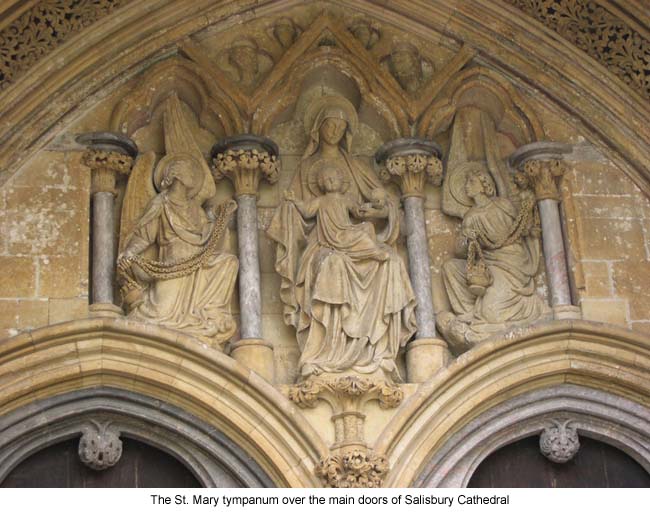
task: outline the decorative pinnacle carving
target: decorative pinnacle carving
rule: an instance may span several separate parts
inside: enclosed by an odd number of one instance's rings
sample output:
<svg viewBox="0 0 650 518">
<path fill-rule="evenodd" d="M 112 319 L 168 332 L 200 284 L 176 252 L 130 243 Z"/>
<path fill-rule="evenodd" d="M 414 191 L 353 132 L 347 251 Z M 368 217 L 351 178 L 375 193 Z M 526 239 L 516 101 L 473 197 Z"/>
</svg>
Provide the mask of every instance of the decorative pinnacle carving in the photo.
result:
<svg viewBox="0 0 650 518">
<path fill-rule="evenodd" d="M 375 156 L 377 163 L 384 163 L 384 167 L 380 171 L 380 176 L 384 182 L 393 181 L 400 186 L 403 197 L 415 196 L 423 198 L 425 182 L 429 182 L 436 186 L 441 185 L 443 177 L 443 166 L 440 158 L 441 154 L 439 146 L 435 142 L 416 139 L 405 138 L 392 141 L 385 144 L 378 150 Z"/>
<path fill-rule="evenodd" d="M 566 463 L 574 457 L 580 448 L 580 444 L 576 424 L 570 420 L 563 421 L 555 420 L 551 420 L 552 425 L 546 427 L 540 437 L 540 450 L 543 455 L 553 462 L 558 463 Z"/>
<path fill-rule="evenodd" d="M 332 454 L 321 461 L 320 465 L 316 470 L 316 474 L 322 478 L 328 487 L 380 487 L 383 479 L 388 471 L 388 465 L 385 457 L 374 454 L 367 446 L 364 439 L 365 404 L 376 399 L 382 409 L 396 408 L 403 401 L 403 392 L 400 387 L 382 380 L 376 380 L 353 376 L 342 376 L 331 378 L 323 378 L 313 377 L 289 389 L 289 399 L 303 408 L 313 408 L 319 399 L 325 401 L 331 406 L 333 412 L 332 419 L 335 429 L 335 442 L 330 449 Z"/>
<path fill-rule="evenodd" d="M 230 179 L 235 187 L 236 195 L 257 195 L 260 179 L 264 178 L 267 182 L 272 184 L 278 181 L 280 166 L 277 147 L 271 140 L 251 135 L 242 135 L 222 140 L 213 147 L 211 154 L 213 158 L 213 175 L 216 182 L 226 177 Z"/>
<path fill-rule="evenodd" d="M 103 422 L 99 422 L 92 420 L 83 427 L 83 434 L 80 440 L 78 452 L 80 459 L 87 467 L 98 471 L 107 469 L 113 466 L 120 460 L 122 453 L 122 442 L 119 437 L 119 432 L 111 429 L 112 425 L 111 421 Z"/>
<path fill-rule="evenodd" d="M 549 160 L 529 159 L 523 165 L 523 172 L 529 179 L 534 188 L 537 201 L 548 199 L 560 200 L 560 198 L 556 183 L 556 178 L 562 177 L 565 173 L 567 169 L 566 164 L 560 160 Z"/>
<path fill-rule="evenodd" d="M 84 164 L 92 170 L 92 193 L 101 192 L 106 192 L 115 193 L 116 174 L 120 174 L 129 175 L 134 162 L 131 156 L 114 151 L 107 151 L 91 149 L 85 152 L 82 158 Z"/>
<path fill-rule="evenodd" d="M 376 455 L 373 451 L 354 450 L 344 454 L 330 456 L 322 460 L 316 470 L 317 475 L 321 477 L 327 487 L 338 488 L 380 488 L 389 469 L 385 456 Z"/>
</svg>

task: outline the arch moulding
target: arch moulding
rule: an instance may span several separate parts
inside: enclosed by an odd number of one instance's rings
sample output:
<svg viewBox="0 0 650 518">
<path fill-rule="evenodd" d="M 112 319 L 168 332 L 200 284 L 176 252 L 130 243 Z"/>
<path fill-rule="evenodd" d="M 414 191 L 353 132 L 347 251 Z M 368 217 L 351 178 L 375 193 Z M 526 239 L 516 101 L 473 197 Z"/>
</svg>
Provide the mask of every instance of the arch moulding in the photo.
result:
<svg viewBox="0 0 650 518">
<path fill-rule="evenodd" d="M 526 437 L 540 434 L 553 420 L 570 421 L 580 436 L 586 436 L 612 445 L 628 454 L 650 473 L 650 409 L 621 397 L 598 390 L 570 384 L 563 384 L 555 387 L 535 390 L 502 403 L 477 417 L 449 438 L 444 445 L 431 459 L 414 483 L 415 487 L 466 487 L 475 471 L 484 459 L 496 450 Z"/>
<path fill-rule="evenodd" d="M 596 144 L 646 193 L 650 193 L 650 172 L 647 167 L 647 158 L 650 154 L 650 107 L 641 90 L 625 82 L 607 62 L 592 56 L 517 6 L 513 0 L 476 0 L 472 2 L 440 0 L 421 2 L 398 0 L 387 4 L 376 0 L 338 0 L 321 3 L 323 12 L 335 7 L 366 16 L 429 40 L 433 46 L 448 38 L 456 45 L 471 48 L 476 63 L 489 66 L 573 117 L 589 139 Z M 183 41 L 209 26 L 226 29 L 234 24 L 263 17 L 273 18 L 300 4 L 299 0 L 252 0 L 217 2 L 210 0 L 150 0 L 126 3 L 102 16 L 101 21 L 70 32 L 65 40 L 45 50 L 48 57 L 24 69 L 0 93 L 0 185 L 12 176 L 26 160 L 53 140 L 63 128 L 101 100 L 106 98 L 120 85 L 161 59 L 182 52 Z M 644 42 L 648 40 L 647 16 L 635 1 L 626 3 L 628 13 L 622 11 L 613 0 L 599 0 L 601 4 Z M 7 24 L 14 20 L 11 9 L 6 8 Z M 583 20 L 584 30 L 589 28 L 589 20 Z"/>
<path fill-rule="evenodd" d="M 184 411 L 165 402 L 124 390 L 111 388 L 90 388 L 63 394 L 31 403 L 0 418 L 0 484 L 20 462 L 46 447 L 84 434 L 88 426 L 97 423 L 105 424 L 118 432 L 121 438 L 132 438 L 151 445 L 172 455 L 189 469 L 204 487 L 273 487 L 273 482 L 269 478 L 243 450 L 216 429 Z"/>
<path fill-rule="evenodd" d="M 328 449 L 313 429 L 290 402 L 264 379 L 227 356 L 186 335 L 155 327 L 122 320 L 100 318 L 75 321 L 47 327 L 19 335 L 0 344 L 0 417 L 31 405 L 58 406 L 42 401 L 66 401 L 64 395 L 85 389 L 117 389 L 150 400 L 165 401 L 169 408 L 176 407 L 213 429 L 251 458 L 268 477 L 265 483 L 283 487 L 316 487 L 321 484 L 314 473 L 315 465 Z M 165 447 L 161 438 L 147 441 Z M 108 403 L 100 401 L 100 409 Z"/>
<path fill-rule="evenodd" d="M 378 438 L 374 450 L 387 456 L 391 469 L 384 484 L 388 487 L 412 487 L 416 485 L 457 486 L 465 484 L 482 459 L 505 444 L 542 431 L 544 420 L 563 412 L 581 423 L 579 431 L 623 449 L 648 470 L 650 466 L 648 425 L 650 417 L 650 345 L 647 336 L 627 331 L 618 327 L 586 321 L 568 320 L 551 322 L 515 330 L 484 342 L 459 358 L 420 387 L 401 407 Z"/>
</svg>

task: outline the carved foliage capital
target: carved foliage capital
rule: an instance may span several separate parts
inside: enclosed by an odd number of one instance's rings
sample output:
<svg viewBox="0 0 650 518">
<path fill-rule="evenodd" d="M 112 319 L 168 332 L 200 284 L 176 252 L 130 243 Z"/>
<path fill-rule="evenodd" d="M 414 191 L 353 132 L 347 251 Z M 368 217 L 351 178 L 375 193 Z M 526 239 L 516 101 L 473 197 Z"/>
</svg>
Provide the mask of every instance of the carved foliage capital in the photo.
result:
<svg viewBox="0 0 650 518">
<path fill-rule="evenodd" d="M 316 470 L 317 475 L 322 478 L 326 487 L 339 488 L 380 488 L 389 469 L 386 457 L 365 449 L 358 449 L 343 454 L 330 456 L 322 460 Z"/>
<path fill-rule="evenodd" d="M 574 457 L 580 448 L 580 444 L 576 424 L 570 420 L 563 421 L 553 420 L 551 425 L 547 426 L 542 433 L 540 437 L 540 450 L 543 455 L 553 462 L 558 463 L 566 463 Z"/>
<path fill-rule="evenodd" d="M 103 422 L 98 422 L 93 420 L 89 422 L 84 426 L 83 433 L 79 443 L 78 453 L 81 461 L 88 467 L 94 470 L 104 470 L 113 466 L 120 460 L 122 453 L 122 443 L 119 432 L 113 428 L 111 421 Z"/>
<path fill-rule="evenodd" d="M 403 196 L 423 196 L 425 183 L 428 182 L 436 186 L 440 186 L 443 178 L 443 166 L 441 161 L 438 157 L 421 153 L 413 153 L 405 155 L 399 155 L 387 158 L 385 162 L 385 166 L 380 172 L 381 178 L 385 181 L 394 181 L 400 186 Z"/>
<path fill-rule="evenodd" d="M 559 194 L 556 183 L 556 179 L 562 177 L 568 168 L 562 160 L 551 160 L 529 159 L 523 165 L 523 172 L 529 179 L 534 188 L 537 201 L 548 199 L 560 200 Z"/>
<path fill-rule="evenodd" d="M 97 150 L 92 149 L 84 152 L 82 159 L 83 163 L 92 170 L 92 192 L 106 192 L 115 193 L 115 188 L 116 174 L 121 174 L 128 175 L 132 168 L 134 161 L 132 157 L 126 154 L 113 151 Z"/>
<path fill-rule="evenodd" d="M 302 408 L 313 408 L 319 400 L 324 400 L 330 403 L 335 410 L 351 410 L 351 404 L 356 411 L 365 403 L 372 400 L 378 400 L 381 407 L 385 409 L 398 407 L 403 399 L 403 391 L 399 386 L 382 381 L 376 381 L 354 376 L 344 376 L 333 379 L 310 379 L 291 387 L 289 391 L 289 399 Z"/>
<path fill-rule="evenodd" d="M 213 159 L 213 174 L 216 182 L 226 177 L 232 181 L 237 195 L 257 195 L 260 178 L 264 179 L 271 184 L 277 182 L 279 175 L 280 163 L 277 157 L 266 152 L 253 149 L 232 149 L 216 155 Z"/>
</svg>

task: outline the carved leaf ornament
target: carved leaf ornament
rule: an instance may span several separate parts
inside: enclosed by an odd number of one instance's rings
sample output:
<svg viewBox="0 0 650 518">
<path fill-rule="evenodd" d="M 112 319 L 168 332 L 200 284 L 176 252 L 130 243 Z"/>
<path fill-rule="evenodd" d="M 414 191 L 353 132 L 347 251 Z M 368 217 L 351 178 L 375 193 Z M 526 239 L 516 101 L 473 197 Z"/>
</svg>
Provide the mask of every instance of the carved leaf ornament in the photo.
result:
<svg viewBox="0 0 650 518">
<path fill-rule="evenodd" d="M 644 38 L 625 23 L 596 2 L 588 0 L 505 0 L 510 4 L 529 14 L 600 62 L 644 97 L 650 100 L 650 41 Z"/>
<path fill-rule="evenodd" d="M 4 89 L 16 79 L 20 73 L 32 67 L 39 59 L 53 50 L 70 36 L 132 0 L 48 0 L 39 2 L 0 32 L 0 89 Z"/>
</svg>

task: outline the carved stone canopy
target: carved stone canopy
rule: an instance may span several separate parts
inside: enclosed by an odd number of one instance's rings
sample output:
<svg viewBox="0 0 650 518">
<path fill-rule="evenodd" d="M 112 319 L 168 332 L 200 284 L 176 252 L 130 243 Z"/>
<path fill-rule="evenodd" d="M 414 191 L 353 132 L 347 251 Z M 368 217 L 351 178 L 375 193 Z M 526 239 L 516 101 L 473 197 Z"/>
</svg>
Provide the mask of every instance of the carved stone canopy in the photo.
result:
<svg viewBox="0 0 650 518">
<path fill-rule="evenodd" d="M 536 197 L 538 201 L 549 199 L 559 200 L 559 195 L 556 185 L 556 178 L 563 176 L 566 171 L 566 167 L 563 161 L 564 156 L 572 151 L 572 146 L 563 143 L 539 141 L 522 146 L 509 157 L 508 161 L 513 170 L 523 172 L 528 178 L 534 188 Z"/>
<path fill-rule="evenodd" d="M 424 193 L 424 186 L 427 181 L 437 186 L 441 185 L 443 174 L 443 168 L 441 160 L 442 154 L 441 148 L 435 141 L 413 138 L 399 138 L 386 143 L 379 148 L 375 155 L 376 163 L 385 165 L 380 174 L 384 181 L 392 180 L 399 184 L 404 197 L 416 196 L 422 197 Z"/>
<path fill-rule="evenodd" d="M 442 156 L 442 147 L 434 141 L 414 138 L 401 138 L 393 140 L 382 145 L 375 154 L 375 159 L 377 163 L 381 163 L 385 160 L 391 157 L 408 155 L 413 154 L 422 154 L 435 156 L 440 159 Z"/>
<path fill-rule="evenodd" d="M 250 134 L 243 134 L 225 138 L 219 141 L 212 147 L 211 153 L 215 181 L 219 181 L 225 177 L 229 178 L 234 185 L 237 196 L 244 195 L 256 195 L 261 177 L 265 178 L 269 183 L 273 184 L 278 180 L 280 164 L 278 159 L 279 151 L 277 144 L 268 138 Z"/>
<path fill-rule="evenodd" d="M 218 141 L 212 148 L 210 154 L 212 158 L 216 157 L 219 153 L 222 153 L 228 150 L 253 150 L 264 151 L 273 156 L 279 156 L 279 149 L 276 143 L 270 139 L 256 135 L 250 134 L 242 134 L 225 138 Z"/>
<path fill-rule="evenodd" d="M 83 134 L 77 136 L 76 141 L 81 144 L 91 149 L 112 152 L 128 155 L 134 159 L 138 154 L 138 148 L 134 141 L 126 136 L 121 134 L 109 132 L 92 132 Z"/>
<path fill-rule="evenodd" d="M 539 141 L 527 144 L 518 148 L 508 159 L 509 164 L 513 170 L 518 170 L 527 160 L 560 160 L 572 151 L 572 145 L 558 142 L 544 141 Z"/>
</svg>

